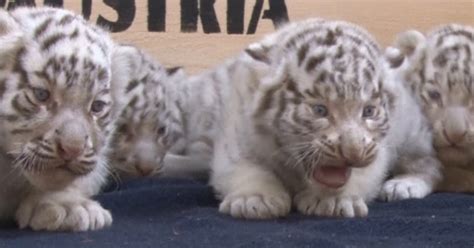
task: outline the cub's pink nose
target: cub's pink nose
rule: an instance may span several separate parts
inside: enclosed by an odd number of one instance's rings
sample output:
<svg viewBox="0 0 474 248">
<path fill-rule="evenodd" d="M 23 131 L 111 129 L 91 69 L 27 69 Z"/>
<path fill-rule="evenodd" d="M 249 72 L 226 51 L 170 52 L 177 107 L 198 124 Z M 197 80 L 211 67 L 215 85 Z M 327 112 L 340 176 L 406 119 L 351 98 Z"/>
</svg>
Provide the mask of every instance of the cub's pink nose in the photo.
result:
<svg viewBox="0 0 474 248">
<path fill-rule="evenodd" d="M 445 116 L 442 121 L 442 125 L 443 129 L 442 132 L 445 138 L 450 145 L 454 146 L 459 145 L 463 143 L 470 127 L 469 120 L 468 122 L 469 113 L 466 108 L 460 107 L 451 107 L 446 110 Z"/>
<path fill-rule="evenodd" d="M 81 145 L 77 145 L 63 144 L 60 142 L 58 142 L 57 146 L 59 155 L 62 159 L 70 161 L 75 159 L 82 155 L 84 151 L 84 147 Z"/>
<path fill-rule="evenodd" d="M 342 158 L 346 162 L 347 166 L 352 167 L 364 167 L 366 163 L 365 164 L 365 160 L 363 144 L 359 144 L 354 142 L 347 142 L 344 139 L 340 146 L 340 151 Z"/>
</svg>

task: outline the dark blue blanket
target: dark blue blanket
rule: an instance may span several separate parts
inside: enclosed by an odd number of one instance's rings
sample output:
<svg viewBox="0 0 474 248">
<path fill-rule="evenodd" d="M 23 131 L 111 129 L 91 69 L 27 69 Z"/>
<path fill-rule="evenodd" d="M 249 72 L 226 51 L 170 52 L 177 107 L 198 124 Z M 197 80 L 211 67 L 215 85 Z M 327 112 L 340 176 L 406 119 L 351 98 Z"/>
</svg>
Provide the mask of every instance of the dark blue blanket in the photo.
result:
<svg viewBox="0 0 474 248">
<path fill-rule="evenodd" d="M 371 203 L 368 219 L 334 219 L 311 217 L 306 217 L 295 213 L 284 219 L 269 221 L 245 221 L 232 219 L 217 212 L 217 203 L 210 188 L 203 183 L 182 180 L 148 179 L 126 183 L 119 190 L 115 187 L 98 197 L 105 207 L 112 211 L 114 218 L 113 227 L 101 231 L 82 233 L 44 233 L 16 230 L 12 227 L 0 230 L 0 248 L 9 248 L 46 247 L 50 248 L 93 247 L 107 248 L 130 247 L 136 248 L 145 247 L 221 247 L 225 248 L 236 247 L 325 247 L 464 247 L 474 247 L 474 196 L 459 194 L 436 194 L 422 200 L 411 200 L 393 203 Z"/>
</svg>

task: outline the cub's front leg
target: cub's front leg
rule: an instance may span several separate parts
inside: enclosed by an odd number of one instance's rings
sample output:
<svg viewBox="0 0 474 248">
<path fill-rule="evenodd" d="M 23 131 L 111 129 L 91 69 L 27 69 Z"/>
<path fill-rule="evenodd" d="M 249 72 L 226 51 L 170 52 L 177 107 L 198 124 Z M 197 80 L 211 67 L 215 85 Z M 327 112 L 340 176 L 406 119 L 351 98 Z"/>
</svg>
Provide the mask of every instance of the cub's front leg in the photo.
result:
<svg viewBox="0 0 474 248">
<path fill-rule="evenodd" d="M 423 198 L 433 192 L 434 188 L 440 181 L 442 177 L 440 172 L 441 164 L 434 156 L 427 156 L 415 159 L 402 159 L 399 171 L 393 178 L 386 181 L 382 188 L 379 196 L 382 200 L 389 201 L 393 201 L 414 198 Z"/>
<path fill-rule="evenodd" d="M 61 231 L 84 231 L 100 229 L 111 225 L 112 221 L 112 217 L 109 211 L 105 209 L 97 202 L 85 196 L 80 192 L 75 190 L 67 190 L 58 192 L 32 192 L 21 202 L 16 214 L 16 219 L 20 228 L 30 227 L 34 230 Z"/>
<path fill-rule="evenodd" d="M 222 213 L 228 214 L 235 218 L 256 219 L 268 219 L 286 216 L 290 212 L 291 204 L 291 199 L 289 194 L 283 185 L 273 172 L 267 170 L 255 164 L 245 161 L 231 165 L 232 169 L 227 172 L 214 170 L 213 179 L 213 185 L 217 192 L 221 193 L 222 201 L 218 209 Z"/>
</svg>

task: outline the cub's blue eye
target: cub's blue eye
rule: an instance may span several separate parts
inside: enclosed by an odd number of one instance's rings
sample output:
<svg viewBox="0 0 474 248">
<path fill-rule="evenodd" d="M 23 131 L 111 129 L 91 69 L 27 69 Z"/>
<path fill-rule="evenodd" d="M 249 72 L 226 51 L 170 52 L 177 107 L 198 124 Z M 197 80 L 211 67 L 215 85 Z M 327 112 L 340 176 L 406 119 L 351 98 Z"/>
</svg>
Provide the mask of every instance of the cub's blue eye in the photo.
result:
<svg viewBox="0 0 474 248">
<path fill-rule="evenodd" d="M 441 98 L 441 94 L 437 91 L 436 90 L 432 90 L 428 92 L 429 97 L 433 100 L 439 100 Z"/>
<path fill-rule="evenodd" d="M 127 124 L 123 123 L 125 124 L 121 124 L 118 128 L 118 130 L 117 128 L 118 132 L 123 133 L 128 133 L 129 129 Z"/>
<path fill-rule="evenodd" d="M 35 88 L 34 87 L 33 92 L 37 100 L 41 102 L 46 102 L 50 97 L 50 92 L 48 90 L 41 88 Z"/>
<path fill-rule="evenodd" d="M 161 126 L 163 127 L 159 127 L 157 131 L 158 135 L 160 135 L 160 136 L 165 134 L 167 129 L 165 128 L 167 127 Z"/>
<path fill-rule="evenodd" d="M 373 117 L 375 113 L 375 109 L 377 109 L 373 106 L 369 105 L 369 106 L 364 107 L 362 115 L 364 118 L 371 117 Z"/>
<path fill-rule="evenodd" d="M 91 111 L 94 113 L 98 113 L 102 112 L 106 105 L 107 104 L 103 101 L 97 100 L 93 102 L 91 106 Z"/>
<path fill-rule="evenodd" d="M 318 115 L 322 117 L 326 117 L 328 114 L 328 110 L 326 106 L 324 105 L 319 104 L 314 107 L 314 112 Z"/>
</svg>

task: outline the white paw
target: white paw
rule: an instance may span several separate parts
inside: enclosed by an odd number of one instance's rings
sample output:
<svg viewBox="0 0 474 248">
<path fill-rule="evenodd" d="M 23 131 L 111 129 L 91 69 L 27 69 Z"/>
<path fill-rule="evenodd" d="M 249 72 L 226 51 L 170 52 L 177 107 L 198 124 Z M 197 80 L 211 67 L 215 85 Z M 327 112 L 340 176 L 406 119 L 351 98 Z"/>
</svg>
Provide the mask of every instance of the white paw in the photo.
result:
<svg viewBox="0 0 474 248">
<path fill-rule="evenodd" d="M 80 198 L 80 200 L 74 201 L 56 201 L 52 199 L 41 199 L 38 201 L 31 201 L 22 203 L 17 211 L 16 216 L 17 221 L 20 228 L 30 227 L 34 230 L 61 231 L 78 231 L 97 230 L 111 225 L 112 221 L 112 217 L 109 211 L 104 209 L 99 203 L 89 199 Z"/>
<path fill-rule="evenodd" d="M 407 199 L 412 198 L 422 198 L 431 193 L 433 189 L 425 181 L 419 178 L 413 177 L 406 177 L 402 178 L 397 178 L 391 179 L 385 182 L 380 193 L 379 198 L 386 201 L 394 201 Z"/>
<path fill-rule="evenodd" d="M 291 206 L 291 201 L 289 195 L 285 193 L 277 194 L 273 194 L 265 193 L 267 194 L 251 193 L 240 193 L 236 194 L 233 194 L 226 196 L 219 206 L 219 211 L 222 213 L 229 214 L 233 217 L 237 218 L 254 219 L 268 219 L 286 216 L 290 212 Z"/>
<path fill-rule="evenodd" d="M 349 218 L 358 217 L 364 217 L 368 215 L 368 209 L 367 205 L 364 200 L 360 197 L 356 196 L 348 197 L 350 196 L 328 197 L 323 197 L 313 194 L 306 192 L 302 192 L 295 197 L 295 203 L 298 211 L 306 215 L 313 215 L 331 217 L 345 217 Z"/>
</svg>

